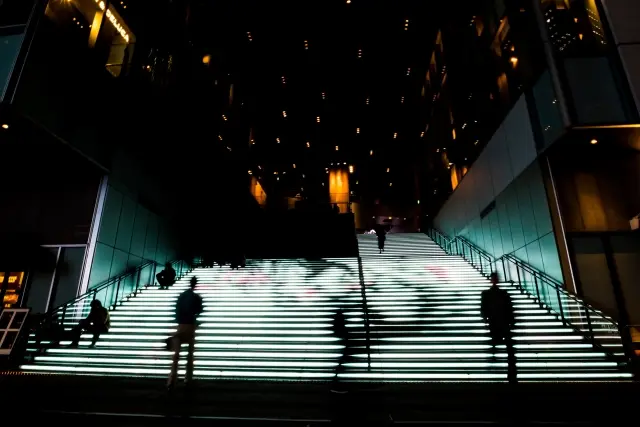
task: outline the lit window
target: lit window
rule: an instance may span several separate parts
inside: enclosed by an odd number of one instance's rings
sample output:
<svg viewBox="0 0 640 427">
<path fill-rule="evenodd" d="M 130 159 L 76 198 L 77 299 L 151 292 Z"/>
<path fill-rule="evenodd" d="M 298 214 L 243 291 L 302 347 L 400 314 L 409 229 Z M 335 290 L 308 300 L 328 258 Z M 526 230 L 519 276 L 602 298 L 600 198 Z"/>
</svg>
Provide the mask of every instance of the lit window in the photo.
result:
<svg viewBox="0 0 640 427">
<path fill-rule="evenodd" d="M 248 172 L 249 175 L 252 175 L 252 171 L 250 169 Z"/>
<path fill-rule="evenodd" d="M 295 162 L 293 165 L 293 169 L 296 169 L 296 165 Z"/>
<path fill-rule="evenodd" d="M 326 100 L 326 93 L 324 92 L 322 92 L 322 99 L 325 100 Z"/>
<path fill-rule="evenodd" d="M 222 141 L 223 139 L 221 135 L 218 135 L 219 140 Z"/>
<path fill-rule="evenodd" d="M 424 130 L 422 133 L 421 131 L 420 137 L 424 137 L 425 133 Z"/>
<path fill-rule="evenodd" d="M 284 111 L 284 109 L 282 113 L 284 119 L 285 117 L 286 119 L 287 115 L 286 111 Z"/>
<path fill-rule="evenodd" d="M 362 49 L 358 49 L 358 58 L 362 58 Z"/>
<path fill-rule="evenodd" d="M 389 187 L 392 187 L 393 183 L 390 182 L 389 185 Z"/>
<path fill-rule="evenodd" d="M 351 165 L 349 167 L 349 171 L 352 175 L 354 172 L 354 167 L 355 166 Z"/>
<path fill-rule="evenodd" d="M 398 134 L 399 133 L 395 132 L 393 138 L 396 139 L 397 139 Z"/>
<path fill-rule="evenodd" d="M 403 95 L 401 98 L 401 104 L 403 104 L 405 99 L 405 98 Z"/>
<path fill-rule="evenodd" d="M 366 105 L 369 105 L 370 103 L 370 97 L 367 97 L 366 100 Z"/>
<path fill-rule="evenodd" d="M 386 171 L 388 174 L 390 172 L 390 168 L 387 168 Z"/>
<path fill-rule="evenodd" d="M 317 116 L 316 119 L 317 123 L 320 123 L 320 116 Z"/>
<path fill-rule="evenodd" d="M 276 138 L 276 141 L 279 145 L 280 141 L 280 138 L 278 138 L 280 137 Z"/>
<path fill-rule="evenodd" d="M 360 127 L 356 128 L 356 133 L 359 134 L 360 134 L 360 128 L 358 128 Z"/>
<path fill-rule="evenodd" d="M 226 116 L 226 115 L 223 114 L 222 117 L 223 120 L 226 121 L 228 120 Z"/>
<path fill-rule="evenodd" d="M 309 148 L 310 148 L 310 142 L 306 142 L 306 147 Z"/>
<path fill-rule="evenodd" d="M 305 50 L 308 50 L 309 49 L 309 45 L 307 40 L 305 40 L 304 43 Z"/>
<path fill-rule="evenodd" d="M 282 79 L 282 83 L 283 85 L 286 84 L 286 80 L 285 76 L 282 76 L 281 81 Z"/>
<path fill-rule="evenodd" d="M 206 65 L 210 64 L 211 60 L 211 55 L 207 54 L 208 55 L 204 55 L 202 59 L 202 63 Z"/>
<path fill-rule="evenodd" d="M 373 156 L 374 152 L 373 150 L 370 150 L 370 156 Z"/>
<path fill-rule="evenodd" d="M 409 26 L 409 19 L 407 19 L 406 18 L 404 27 L 405 31 L 408 30 Z"/>
<path fill-rule="evenodd" d="M 409 66 L 407 69 L 406 75 L 409 76 L 411 72 L 411 68 Z"/>
<path fill-rule="evenodd" d="M 339 146 L 336 145 L 335 148 L 336 151 L 339 151 Z"/>
<path fill-rule="evenodd" d="M 599 144 L 598 143 L 599 141 L 597 139 L 593 139 L 589 142 L 593 145 Z"/>
<path fill-rule="evenodd" d="M 5 123 L 1 125 L 2 129 L 6 130 L 9 129 L 9 125 Z"/>
<path fill-rule="evenodd" d="M 248 30 L 247 35 L 249 41 L 252 41 L 252 37 L 251 32 L 249 32 Z"/>
</svg>

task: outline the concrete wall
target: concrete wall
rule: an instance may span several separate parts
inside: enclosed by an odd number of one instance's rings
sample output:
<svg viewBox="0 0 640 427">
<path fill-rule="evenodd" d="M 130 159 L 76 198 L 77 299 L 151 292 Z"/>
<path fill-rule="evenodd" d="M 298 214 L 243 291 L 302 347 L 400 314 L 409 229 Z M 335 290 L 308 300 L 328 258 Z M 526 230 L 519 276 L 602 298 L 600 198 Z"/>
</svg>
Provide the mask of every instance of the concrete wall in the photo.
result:
<svg viewBox="0 0 640 427">
<path fill-rule="evenodd" d="M 441 210 L 435 220 L 435 226 L 449 236 L 463 236 L 497 258 L 509 252 L 525 262 L 559 280 L 563 280 L 541 168 L 535 161 L 537 154 L 527 105 L 523 96 L 516 104 L 483 152 Z"/>
</svg>

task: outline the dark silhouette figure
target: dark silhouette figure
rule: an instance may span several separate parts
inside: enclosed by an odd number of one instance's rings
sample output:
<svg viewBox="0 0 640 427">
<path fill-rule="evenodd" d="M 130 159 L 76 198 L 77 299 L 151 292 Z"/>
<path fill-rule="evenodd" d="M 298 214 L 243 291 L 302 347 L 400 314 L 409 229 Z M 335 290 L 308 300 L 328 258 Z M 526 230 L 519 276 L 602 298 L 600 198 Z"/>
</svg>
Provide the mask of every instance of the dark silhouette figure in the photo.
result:
<svg viewBox="0 0 640 427">
<path fill-rule="evenodd" d="M 334 203 L 332 207 L 332 211 L 334 215 L 339 215 L 340 213 L 340 209 L 337 203 Z"/>
<path fill-rule="evenodd" d="M 386 232 L 383 227 L 379 227 L 376 231 L 376 233 L 378 241 L 378 246 L 380 253 L 384 252 L 384 248 L 386 237 Z"/>
<path fill-rule="evenodd" d="M 334 335 L 339 339 L 338 343 L 343 346 L 342 353 L 337 365 L 335 375 L 333 381 L 332 388 L 332 392 L 343 393 L 346 391 L 340 386 L 339 375 L 345 371 L 345 364 L 351 352 L 351 344 L 349 337 L 345 316 L 343 310 L 340 310 L 334 314 L 332 327 Z"/>
<path fill-rule="evenodd" d="M 508 362 L 508 380 L 513 383 L 517 381 L 516 362 L 512 331 L 515 321 L 512 301 L 507 291 L 498 287 L 499 278 L 497 273 L 493 272 L 491 276 L 492 287 L 482 292 L 481 300 L 481 312 L 484 319 L 489 325 L 491 340 L 495 355 L 497 345 L 501 344 L 505 344 L 507 352 Z"/>
<path fill-rule="evenodd" d="M 165 269 L 156 275 L 156 278 L 159 284 L 160 289 L 167 289 L 174 284 L 176 277 L 176 272 L 171 265 L 171 263 L 165 263 Z"/>
<path fill-rule="evenodd" d="M 237 252 L 236 252 L 232 255 L 232 259 L 230 263 L 230 266 L 232 270 L 237 270 L 240 268 L 244 268 L 246 265 L 246 259 L 243 253 L 239 251 Z"/>
<path fill-rule="evenodd" d="M 41 344 L 42 340 L 49 341 L 51 346 L 57 346 L 62 339 L 65 335 L 65 330 L 56 313 L 50 317 L 46 318 L 43 322 L 40 328 L 36 333 L 36 347 L 41 350 Z"/>
<path fill-rule="evenodd" d="M 185 382 L 187 385 L 191 382 L 193 374 L 194 357 L 195 335 L 198 315 L 202 313 L 203 309 L 203 298 L 194 291 L 197 284 L 197 277 L 193 276 L 190 281 L 190 288 L 182 293 L 178 298 L 175 312 L 175 316 L 178 327 L 176 333 L 166 341 L 169 349 L 174 351 L 171 370 L 168 380 L 167 386 L 170 390 L 174 386 L 177 379 L 178 366 L 182 344 L 188 344 L 187 362 L 186 369 Z"/>
<path fill-rule="evenodd" d="M 101 334 L 108 332 L 110 325 L 110 318 L 108 310 L 102 306 L 101 300 L 93 300 L 91 303 L 91 309 L 89 314 L 86 319 L 81 320 L 77 326 L 72 329 L 71 333 L 72 341 L 71 346 L 77 347 L 83 331 L 86 331 L 93 334 L 93 338 L 90 346 L 94 348 Z"/>
</svg>

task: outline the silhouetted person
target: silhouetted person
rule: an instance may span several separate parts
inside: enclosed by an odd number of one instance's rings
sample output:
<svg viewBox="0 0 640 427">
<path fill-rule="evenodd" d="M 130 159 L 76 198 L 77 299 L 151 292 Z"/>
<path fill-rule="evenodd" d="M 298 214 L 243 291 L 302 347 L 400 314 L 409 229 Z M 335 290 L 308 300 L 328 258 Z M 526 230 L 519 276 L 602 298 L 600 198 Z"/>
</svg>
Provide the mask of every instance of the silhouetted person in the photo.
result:
<svg viewBox="0 0 640 427">
<path fill-rule="evenodd" d="M 339 215 L 340 213 L 340 209 L 339 207 L 335 202 L 332 207 L 332 211 L 334 215 Z"/>
<path fill-rule="evenodd" d="M 380 253 L 384 252 L 384 248 L 386 237 L 386 232 L 383 227 L 379 227 L 376 231 L 377 238 L 378 242 L 378 246 Z"/>
<path fill-rule="evenodd" d="M 156 275 L 156 278 L 159 284 L 160 289 L 167 289 L 174 284 L 176 277 L 176 272 L 173 268 L 170 262 L 165 264 L 165 269 Z"/>
<path fill-rule="evenodd" d="M 345 364 L 350 354 L 350 343 L 346 320 L 343 310 L 338 310 L 333 317 L 332 329 L 335 336 L 339 339 L 338 343 L 343 346 L 342 353 L 338 362 L 336 369 L 331 391 L 339 393 L 347 392 L 340 386 L 339 375 L 344 372 L 345 368 L 344 364 Z"/>
<path fill-rule="evenodd" d="M 515 323 L 515 320 L 512 301 L 507 291 L 498 287 L 499 278 L 497 272 L 492 272 L 491 277 L 492 287 L 482 292 L 481 301 L 481 310 L 482 316 L 489 326 L 492 345 L 495 353 L 497 344 L 505 344 L 507 352 L 508 370 L 508 378 L 510 382 L 516 382 L 517 378 L 515 354 L 513 343 L 512 329 Z"/>
<path fill-rule="evenodd" d="M 57 346 L 63 338 L 65 334 L 65 330 L 56 313 L 50 317 L 46 318 L 39 329 L 36 333 L 36 346 L 40 351 L 41 347 L 41 343 L 43 340 L 50 341 L 50 346 Z"/>
<path fill-rule="evenodd" d="M 91 303 L 91 309 L 89 314 L 86 319 L 81 320 L 77 326 L 72 329 L 71 333 L 72 341 L 71 346 L 77 347 L 83 331 L 86 331 L 94 335 L 90 347 L 95 346 L 101 334 L 108 332 L 110 325 L 110 318 L 108 310 L 102 306 L 101 300 L 93 300 Z"/>
<path fill-rule="evenodd" d="M 194 291 L 197 284 L 197 277 L 193 276 L 190 281 L 190 288 L 182 293 L 178 298 L 175 311 L 175 316 L 178 327 L 176 333 L 171 337 L 167 341 L 169 349 L 174 351 L 171 370 L 168 380 L 167 387 L 170 389 L 174 386 L 177 379 L 178 366 L 182 344 L 188 344 L 187 362 L 186 367 L 185 383 L 189 384 L 192 379 L 193 374 L 195 335 L 198 315 L 202 313 L 203 309 L 203 298 Z"/>
</svg>

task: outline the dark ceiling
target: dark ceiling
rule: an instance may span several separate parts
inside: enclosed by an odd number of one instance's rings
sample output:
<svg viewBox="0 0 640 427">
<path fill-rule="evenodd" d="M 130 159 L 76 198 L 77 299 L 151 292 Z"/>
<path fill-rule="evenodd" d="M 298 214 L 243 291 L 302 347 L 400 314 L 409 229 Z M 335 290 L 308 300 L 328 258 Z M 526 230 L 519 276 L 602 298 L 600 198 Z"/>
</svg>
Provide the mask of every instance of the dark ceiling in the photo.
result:
<svg viewBox="0 0 640 427">
<path fill-rule="evenodd" d="M 420 0 L 325 0 L 283 1 L 243 0 L 225 1 L 191 1 L 187 14 L 189 23 L 186 36 L 194 52 L 211 55 L 211 67 L 224 71 L 235 90 L 235 106 L 228 110 L 226 125 L 219 116 L 210 118 L 225 131 L 225 127 L 240 125 L 252 130 L 254 145 L 248 142 L 247 168 L 259 174 L 267 191 L 289 195 L 311 191 L 326 180 L 326 168 L 337 162 L 355 166 L 351 186 L 355 197 L 365 197 L 397 203 L 414 199 L 414 170 L 420 163 L 421 132 L 425 130 L 427 116 L 422 91 L 438 23 L 440 2 Z"/>
</svg>

